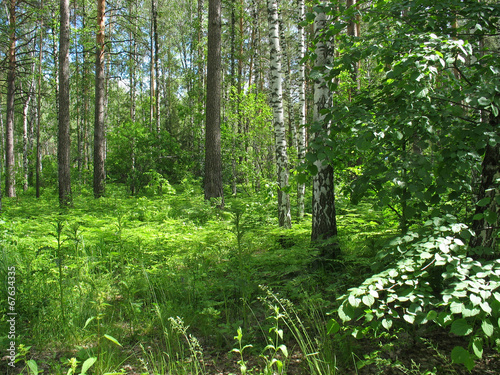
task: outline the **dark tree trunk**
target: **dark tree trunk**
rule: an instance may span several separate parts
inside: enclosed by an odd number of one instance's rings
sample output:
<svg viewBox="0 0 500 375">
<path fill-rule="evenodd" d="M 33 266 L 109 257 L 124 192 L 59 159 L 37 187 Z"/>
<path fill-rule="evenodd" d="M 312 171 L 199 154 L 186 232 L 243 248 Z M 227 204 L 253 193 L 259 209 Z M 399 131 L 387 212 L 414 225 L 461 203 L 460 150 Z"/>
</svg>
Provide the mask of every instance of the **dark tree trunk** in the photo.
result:
<svg viewBox="0 0 500 375">
<path fill-rule="evenodd" d="M 15 184 L 15 167 L 14 144 L 14 119 L 16 66 L 16 56 L 15 52 L 16 46 L 16 14 L 15 10 L 16 6 L 16 0 L 11 0 L 9 10 L 9 19 L 10 43 L 8 55 L 7 95 L 7 107 L 5 147 L 6 160 L 5 179 L 5 192 L 7 197 L 16 197 Z"/>
<path fill-rule="evenodd" d="M 223 194 L 222 175 L 221 144 L 220 119 L 221 79 L 221 0 L 209 0 L 208 46 L 207 67 L 207 87 L 206 110 L 205 154 L 205 172 L 204 191 L 205 199 L 222 199 L 218 203 L 221 208 L 224 204 Z"/>
<path fill-rule="evenodd" d="M 59 117 L 58 140 L 58 171 L 59 193 L 59 203 L 61 207 L 66 207 L 70 205 L 72 201 L 70 167 L 70 107 L 69 52 L 70 34 L 69 23 L 69 0 L 60 0 L 60 28 L 59 51 Z"/>
<path fill-rule="evenodd" d="M 98 0 L 98 15 L 97 19 L 98 25 L 98 32 L 96 38 L 96 65 L 95 88 L 95 110 L 94 133 L 94 174 L 93 185 L 94 197 L 98 198 L 103 196 L 105 192 L 105 62 L 105 0 Z"/>
<path fill-rule="evenodd" d="M 495 254 L 492 256 L 498 258 L 497 237 L 500 221 L 500 206 L 498 202 L 500 195 L 499 187 L 497 182 L 500 177 L 500 145 L 496 144 L 495 146 L 487 145 L 483 159 L 481 177 L 478 196 L 478 201 L 480 204 L 476 205 L 475 217 L 478 219 L 473 221 L 472 228 L 475 234 L 470 241 L 470 248 L 477 248 L 490 249 Z M 490 115 L 490 122 L 492 130 L 496 131 L 500 124 L 500 118 Z"/>
</svg>

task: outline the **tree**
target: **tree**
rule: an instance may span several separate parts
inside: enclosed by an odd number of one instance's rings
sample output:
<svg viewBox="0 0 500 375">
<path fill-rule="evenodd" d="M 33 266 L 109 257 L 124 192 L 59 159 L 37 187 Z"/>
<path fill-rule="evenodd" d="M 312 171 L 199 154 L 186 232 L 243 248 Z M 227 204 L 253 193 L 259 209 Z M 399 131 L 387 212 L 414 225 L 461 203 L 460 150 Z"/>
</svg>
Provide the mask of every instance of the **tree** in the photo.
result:
<svg viewBox="0 0 500 375">
<path fill-rule="evenodd" d="M 98 0 L 97 5 L 98 14 L 97 19 L 98 29 L 96 37 L 95 90 L 95 110 L 94 133 L 94 172 L 93 185 L 94 197 L 98 198 L 103 196 L 105 192 L 105 8 L 106 4 L 105 0 Z"/>
<path fill-rule="evenodd" d="M 275 133 L 275 144 L 277 168 L 278 196 L 278 214 L 279 226 L 286 228 L 291 228 L 291 221 L 290 202 L 289 195 L 286 191 L 289 181 L 287 146 L 283 110 L 282 78 L 281 55 L 279 25 L 277 0 L 268 0 L 267 5 L 268 15 L 270 50 L 270 75 L 271 97 L 270 102 L 273 109 L 273 117 Z"/>
<path fill-rule="evenodd" d="M 312 223 L 311 241 L 316 242 L 323 240 L 327 240 L 337 235 L 335 199 L 334 171 L 331 162 L 324 157 L 319 157 L 314 163 L 317 171 L 313 178 Z M 314 101 L 313 128 L 315 131 L 314 137 L 317 142 L 315 147 L 318 147 L 318 143 L 323 148 L 322 139 L 329 136 L 331 124 L 324 114 L 325 110 L 331 107 L 332 95 L 326 79 L 320 74 L 314 84 Z M 321 72 L 321 70 L 331 62 L 332 54 L 332 47 L 328 40 L 324 40 L 323 35 L 327 29 L 327 17 L 324 10 L 321 6 L 317 6 L 314 21 L 314 30 L 316 43 L 315 48 L 315 66 L 316 72 Z M 338 250 L 338 244 L 332 244 L 322 248 L 321 256 L 330 259 L 334 258 Z"/>
<path fill-rule="evenodd" d="M 6 126 L 5 149 L 6 158 L 5 179 L 5 193 L 7 197 L 16 197 L 15 184 L 15 165 L 14 142 L 14 123 L 15 101 L 16 62 L 16 0 L 10 0 L 9 5 L 9 39 L 8 62 L 7 85 L 7 104 L 6 109 L 7 113 Z"/>
<path fill-rule="evenodd" d="M 205 172 L 204 191 L 205 199 L 222 199 L 219 203 L 220 207 L 224 206 L 222 178 L 221 143 L 220 120 L 221 80 L 221 0 L 209 0 L 207 73 L 206 121 L 205 144 Z"/>
<path fill-rule="evenodd" d="M 299 116 L 297 138 L 297 156 L 299 165 L 303 164 L 305 160 L 306 148 L 306 87 L 305 64 L 303 61 L 306 53 L 305 30 L 303 23 L 305 20 L 305 7 L 304 0 L 297 0 L 299 11 L 299 55 L 301 60 L 299 70 Z M 305 187 L 305 182 L 298 182 L 297 187 L 297 197 L 298 215 L 299 219 L 302 219 L 304 215 Z"/>
<path fill-rule="evenodd" d="M 69 54 L 70 33 L 69 24 L 69 0 L 60 0 L 60 27 L 59 50 L 59 99 L 58 154 L 58 171 L 59 193 L 59 203 L 61 207 L 65 207 L 71 204 L 72 200 L 71 185 L 70 160 L 70 87 Z"/>
</svg>

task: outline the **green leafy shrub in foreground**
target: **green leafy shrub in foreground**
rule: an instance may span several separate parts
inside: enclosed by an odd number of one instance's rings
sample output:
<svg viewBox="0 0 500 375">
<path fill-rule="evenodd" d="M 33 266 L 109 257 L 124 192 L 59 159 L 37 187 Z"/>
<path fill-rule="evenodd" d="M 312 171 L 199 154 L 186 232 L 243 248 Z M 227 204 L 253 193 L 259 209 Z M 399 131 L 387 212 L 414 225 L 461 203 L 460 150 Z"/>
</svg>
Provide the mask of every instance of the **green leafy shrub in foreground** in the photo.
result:
<svg viewBox="0 0 500 375">
<path fill-rule="evenodd" d="M 384 270 L 368 278 L 358 287 L 349 289 L 348 293 L 339 298 L 341 305 L 338 311 L 339 318 L 345 323 L 357 320 L 364 321 L 361 326 L 357 325 L 347 326 L 346 329 L 351 331 L 354 337 L 359 338 L 372 335 L 376 337 L 381 333 L 405 324 L 413 325 L 436 324 L 441 327 L 446 327 L 454 335 L 468 337 L 469 343 L 467 349 L 457 345 L 452 351 L 451 355 L 453 362 L 465 365 L 469 370 L 473 368 L 475 360 L 482 358 L 484 345 L 500 345 L 500 260 L 477 260 L 470 257 L 464 241 L 470 238 L 471 232 L 464 224 L 458 223 L 453 216 L 428 220 L 419 232 L 410 232 L 394 240 L 385 252 L 380 255 L 380 261 L 390 258 Z"/>
</svg>

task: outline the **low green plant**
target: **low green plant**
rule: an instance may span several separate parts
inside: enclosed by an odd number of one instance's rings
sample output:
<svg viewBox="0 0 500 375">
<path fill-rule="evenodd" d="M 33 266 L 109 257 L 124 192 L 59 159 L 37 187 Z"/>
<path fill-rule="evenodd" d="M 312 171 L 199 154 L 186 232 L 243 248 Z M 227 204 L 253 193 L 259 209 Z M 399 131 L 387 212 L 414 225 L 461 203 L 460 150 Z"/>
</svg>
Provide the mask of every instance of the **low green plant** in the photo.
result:
<svg viewBox="0 0 500 375">
<path fill-rule="evenodd" d="M 495 340 L 500 337 L 500 260 L 476 260 L 469 256 L 469 249 L 465 244 L 472 233 L 464 224 L 458 223 L 453 216 L 448 215 L 442 218 L 435 218 L 426 222 L 421 231 L 411 232 L 395 239 L 385 252 L 380 254 L 381 260 L 389 259 L 384 270 L 366 279 L 360 286 L 349 289 L 348 293 L 339 298 L 341 304 L 338 310 L 339 317 L 347 325 L 343 328 L 349 330 L 355 338 L 374 336 L 404 326 L 414 327 L 427 324 L 434 324 L 447 329 L 454 335 L 468 338 L 469 347 L 455 346 L 451 353 L 452 362 L 462 364 L 470 370 L 474 367 L 474 361 L 483 357 L 483 345 L 495 345 Z M 348 323 L 359 320 L 365 321 L 362 325 Z"/>
</svg>

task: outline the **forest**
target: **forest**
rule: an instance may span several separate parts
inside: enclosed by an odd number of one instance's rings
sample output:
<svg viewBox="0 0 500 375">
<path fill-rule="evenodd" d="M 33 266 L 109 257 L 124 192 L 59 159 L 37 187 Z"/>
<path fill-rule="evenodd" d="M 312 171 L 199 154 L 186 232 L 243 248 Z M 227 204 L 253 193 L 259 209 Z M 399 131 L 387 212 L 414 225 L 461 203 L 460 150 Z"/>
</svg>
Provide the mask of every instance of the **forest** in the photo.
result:
<svg viewBox="0 0 500 375">
<path fill-rule="evenodd" d="M 161 375 L 330 375 L 379 374 L 442 375 L 500 374 L 500 2 L 493 0 L 2 0 L 0 12 L 0 374 Z"/>
</svg>

